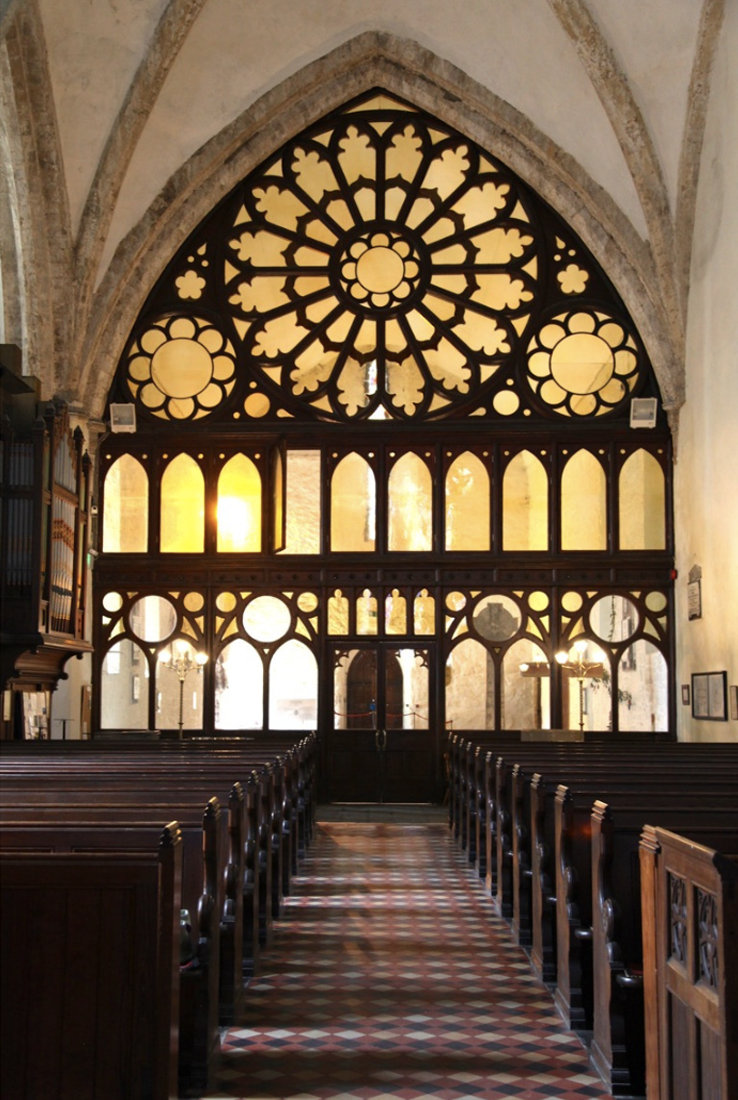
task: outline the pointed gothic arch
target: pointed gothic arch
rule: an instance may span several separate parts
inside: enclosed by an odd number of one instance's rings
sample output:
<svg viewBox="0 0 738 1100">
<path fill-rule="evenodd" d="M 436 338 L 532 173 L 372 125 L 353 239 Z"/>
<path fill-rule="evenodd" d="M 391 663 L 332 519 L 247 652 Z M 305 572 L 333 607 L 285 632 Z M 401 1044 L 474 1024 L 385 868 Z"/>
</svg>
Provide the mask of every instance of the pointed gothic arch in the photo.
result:
<svg viewBox="0 0 738 1100">
<path fill-rule="evenodd" d="M 395 640 L 432 689 L 416 717 L 429 737 L 412 745 L 416 763 L 426 751 L 429 797 L 441 775 L 440 738 L 444 723 L 444 675 L 450 653 L 475 637 L 515 698 L 515 655 L 535 645 L 551 665 L 546 699 L 554 725 L 566 697 L 552 657 L 562 643 L 572 645 L 586 627 L 575 605 L 589 606 L 605 582 L 638 607 L 638 631 L 672 664 L 673 632 L 671 608 L 670 441 L 663 409 L 647 442 L 628 424 L 631 398 L 660 394 L 641 335 L 610 280 L 577 233 L 498 157 L 435 115 L 380 88 L 342 104 L 269 153 L 198 225 L 165 265 L 124 342 L 109 399 L 136 404 L 137 435 L 107 439 L 99 457 L 103 479 L 124 452 L 137 456 L 150 474 L 152 501 L 173 455 L 186 454 L 202 476 L 203 554 L 160 543 L 161 517 L 154 511 L 147 553 L 102 555 L 94 572 L 100 653 L 125 625 L 106 612 L 112 591 L 152 591 L 152 578 L 177 601 L 185 590 L 201 600 L 191 628 L 212 654 L 246 629 L 233 610 L 265 597 L 281 607 L 282 636 L 311 649 L 319 670 L 319 725 L 330 735 L 337 702 L 331 696 L 337 638 L 390 655 Z M 619 514 L 620 471 L 630 454 L 645 447 L 666 474 L 665 547 L 620 553 L 613 518 Z M 234 453 L 247 455 L 262 479 L 261 550 L 241 556 L 219 552 L 217 497 L 222 464 Z M 548 490 L 548 537 L 520 550 L 505 539 L 504 475 L 521 452 L 531 454 Z M 483 472 L 485 541 L 447 546 L 446 471 L 469 453 Z M 318 456 L 317 538 L 307 547 L 282 549 L 283 507 L 302 509 L 314 489 L 284 497 L 276 469 L 296 470 L 289 457 L 304 452 Z M 562 546 L 562 514 L 578 488 L 570 456 L 585 455 L 600 473 L 605 538 Z M 421 510 L 413 496 L 421 482 L 427 530 L 421 543 L 396 535 L 397 497 L 404 523 L 417 522 Z M 420 590 L 434 607 L 435 623 L 384 615 L 388 603 L 413 607 Z M 202 728 L 214 732 L 214 660 L 203 671 Z M 514 627 L 498 635 L 488 623 L 490 608 L 514 607 Z M 351 475 L 339 495 L 335 487 L 348 470 L 362 480 L 361 509 L 351 507 Z M 484 719 L 504 729 L 505 711 L 501 689 Z M 269 642 L 262 651 L 265 669 L 271 660 Z"/>
<path fill-rule="evenodd" d="M 672 321 L 665 306 L 653 297 L 652 288 L 658 280 L 651 251 L 631 222 L 588 173 L 519 111 L 442 58 L 414 42 L 374 31 L 360 34 L 276 85 L 194 154 L 170 179 L 165 189 L 119 245 L 92 302 L 82 358 L 82 385 L 86 402 L 96 416 L 101 414 L 120 350 L 152 284 L 152 275 L 166 264 L 186 233 L 192 232 L 212 208 L 213 201 L 229 191 L 279 145 L 352 98 L 378 86 L 412 101 L 497 154 L 566 220 L 576 222 L 579 234 L 594 256 L 607 261 L 608 272 L 622 294 L 652 358 L 666 408 L 678 407 L 683 399 L 682 357 L 675 345 Z"/>
</svg>

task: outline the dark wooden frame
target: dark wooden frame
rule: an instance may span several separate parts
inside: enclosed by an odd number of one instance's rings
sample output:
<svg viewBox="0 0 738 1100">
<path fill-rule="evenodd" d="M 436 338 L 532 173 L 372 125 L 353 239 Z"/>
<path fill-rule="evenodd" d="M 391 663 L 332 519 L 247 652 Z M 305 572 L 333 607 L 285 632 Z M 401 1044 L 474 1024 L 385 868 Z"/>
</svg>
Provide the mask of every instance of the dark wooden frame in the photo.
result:
<svg viewBox="0 0 738 1100">
<path fill-rule="evenodd" d="M 728 717 L 727 701 L 727 672 L 693 673 L 691 679 L 692 717 L 698 720 L 713 721 L 727 721 Z M 703 695 L 706 706 L 702 707 Z"/>
<path fill-rule="evenodd" d="M 425 394 L 416 417 L 394 407 L 390 420 L 370 420 L 379 398 L 352 417 L 339 399 L 337 374 L 345 348 L 317 389 L 327 402 L 323 412 L 294 392 L 289 382 L 293 353 L 283 355 L 281 383 L 265 376 L 266 360 L 252 340 L 262 319 L 257 308 L 239 318 L 255 326 L 246 334 L 236 325 L 228 288 L 214 275 L 225 258 L 247 283 L 256 267 L 233 257 L 234 217 L 242 208 L 257 230 L 260 224 L 253 191 L 278 177 L 297 187 L 290 157 L 304 147 L 332 157 L 334 145 L 321 145 L 315 136 L 348 120 L 361 131 L 365 119 L 388 117 L 365 104 L 373 92 L 315 124 L 272 155 L 218 204 L 171 260 L 150 293 L 130 336 L 108 399 L 131 400 L 128 363 L 145 331 L 180 315 L 213 324 L 231 342 L 237 367 L 234 384 L 214 411 L 176 421 L 156 417 L 139 399 L 137 436 L 109 436 L 100 450 L 100 500 L 104 509 L 104 478 L 112 462 L 126 451 L 140 458 L 149 476 L 149 549 L 145 555 L 101 554 L 95 569 L 96 683 L 109 639 L 100 622 L 102 598 L 113 587 L 140 593 L 193 590 L 202 593 L 205 609 L 201 643 L 211 657 L 204 671 L 204 729 L 213 733 L 213 677 L 220 639 L 214 626 L 217 591 L 228 589 L 277 595 L 304 587 L 319 595 L 318 635 L 309 639 L 324 678 L 336 639 L 327 635 L 327 601 L 337 588 L 352 597 L 367 586 L 379 597 L 396 586 L 407 596 L 425 587 L 436 598 L 435 712 L 443 720 L 443 669 L 452 641 L 443 628 L 445 594 L 457 588 L 498 593 L 543 590 L 549 595 L 549 625 L 542 640 L 549 657 L 566 642 L 573 623 L 560 615 L 561 596 L 574 589 L 587 601 L 595 594 L 622 593 L 638 605 L 638 629 L 629 639 L 612 644 L 613 701 L 621 657 L 638 638 L 654 643 L 666 661 L 669 678 L 668 727 L 675 728 L 672 467 L 671 435 L 663 409 L 649 432 L 630 429 L 630 398 L 658 395 L 655 376 L 628 313 L 608 277 L 568 225 L 504 165 L 413 105 L 401 118 L 448 135 L 448 148 L 469 147 L 470 162 L 495 166 L 493 176 L 510 188 L 498 224 L 511 229 L 529 226 L 533 244 L 508 267 L 517 277 L 535 252 L 538 265 L 536 277 L 520 276 L 534 291 L 532 301 L 517 311 L 531 317 L 508 352 L 490 355 L 483 348 L 470 368 L 473 383 L 466 395 L 447 387 L 448 405 L 432 409 Z M 576 309 L 590 316 L 608 315 L 633 339 L 640 372 L 632 390 L 602 415 L 565 415 L 546 403 L 532 383 L 527 360 L 536 333 L 549 322 L 566 323 Z M 288 449 L 320 449 L 322 507 L 320 553 L 312 555 L 278 554 L 279 533 L 273 531 L 273 463 L 263 459 Z M 214 507 L 220 455 L 262 453 L 264 532 L 271 532 L 261 554 L 216 554 Z M 158 494 L 165 458 L 184 451 L 193 455 L 204 470 L 206 522 L 205 551 L 203 555 L 159 554 Z M 330 552 L 330 479 L 333 466 L 352 450 L 365 456 L 377 478 L 377 550 L 370 555 Z M 393 462 L 408 450 L 426 455 L 433 480 L 433 550 L 416 554 L 387 551 L 387 476 Z M 602 552 L 561 550 L 561 479 L 568 457 L 586 448 L 605 471 L 607 546 Z M 548 545 L 545 551 L 512 552 L 503 550 L 503 477 L 509 462 L 524 449 L 543 461 L 548 477 Z M 445 551 L 444 480 L 453 458 L 468 450 L 481 459 L 490 475 L 489 550 L 471 552 Z M 664 470 L 664 550 L 620 550 L 619 474 L 631 454 L 643 448 Z M 588 272 L 586 292 L 566 294 L 559 276 L 569 262 L 581 264 Z M 175 289 L 183 272 L 196 270 L 204 285 L 201 298 L 189 304 Z M 248 393 L 263 393 L 272 403 L 264 418 L 250 421 L 243 400 Z M 515 415 L 502 416 L 494 409 L 494 396 L 513 391 L 521 403 Z M 559 670 L 552 677 L 552 724 L 561 725 L 563 689 Z M 338 280 L 334 289 L 342 310 L 353 310 L 352 332 L 367 308 L 353 305 Z M 376 308 L 375 324 L 404 317 L 401 302 Z M 320 690 L 319 726 L 325 730 L 331 721 L 329 690 Z M 338 237 L 332 262 L 356 238 L 356 225 Z M 664 595 L 664 612 L 651 615 L 645 601 L 653 590 Z M 343 201 L 356 210 L 352 187 L 339 171 L 337 178 Z M 465 277 L 473 280 L 476 262 L 466 243 Z M 474 236 L 457 220 L 454 240 Z M 513 194 L 529 219 L 527 223 L 513 212 Z M 499 307 L 503 329 L 515 312 Z M 303 230 L 300 226 L 290 238 L 297 248 Z M 481 366 L 496 365 L 484 382 Z M 501 726 L 499 691 L 494 725 Z M 380 376 L 385 350 L 376 353 Z M 345 642 L 368 640 L 352 632 Z M 460 344 L 450 325 L 449 340 Z"/>
</svg>

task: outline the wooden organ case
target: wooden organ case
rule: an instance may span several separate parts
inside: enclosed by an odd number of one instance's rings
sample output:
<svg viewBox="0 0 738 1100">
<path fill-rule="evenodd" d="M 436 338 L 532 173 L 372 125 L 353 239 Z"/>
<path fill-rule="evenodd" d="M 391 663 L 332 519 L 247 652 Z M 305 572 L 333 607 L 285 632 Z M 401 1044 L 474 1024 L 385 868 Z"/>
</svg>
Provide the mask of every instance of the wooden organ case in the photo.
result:
<svg viewBox="0 0 738 1100">
<path fill-rule="evenodd" d="M 2 498 L 0 552 L 0 605 L 2 609 L 0 671 L 3 693 L 2 738 L 49 738 L 50 694 L 65 676 L 66 661 L 93 649 L 85 639 L 85 623 L 91 462 L 84 450 L 81 429 L 70 430 L 68 410 L 61 402 L 37 405 L 34 381 L 2 366 L 3 413 L 0 428 L 0 479 Z"/>
</svg>

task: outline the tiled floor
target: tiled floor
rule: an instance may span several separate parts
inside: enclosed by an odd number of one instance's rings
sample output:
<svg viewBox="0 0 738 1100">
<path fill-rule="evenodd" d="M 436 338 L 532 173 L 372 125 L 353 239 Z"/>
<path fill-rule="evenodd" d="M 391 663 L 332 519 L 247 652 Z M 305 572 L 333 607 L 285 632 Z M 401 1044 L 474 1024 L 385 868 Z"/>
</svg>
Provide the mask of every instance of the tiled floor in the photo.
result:
<svg viewBox="0 0 738 1100">
<path fill-rule="evenodd" d="M 355 1100 L 446 1100 L 515 1098 L 521 1100 L 604 1098 L 608 1095 L 588 1068 L 587 1057 L 577 1037 L 564 1030 L 547 990 L 533 976 L 526 955 L 511 942 L 506 925 L 495 917 L 490 903 L 441 823 L 403 824 L 375 820 L 356 823 L 323 820 L 257 977 L 249 987 L 245 1017 L 225 1034 L 216 1085 L 208 1100 Z"/>
<path fill-rule="evenodd" d="M 318 819 L 322 822 L 372 823 L 377 822 L 396 824 L 442 824 L 448 821 L 448 809 L 437 805 L 422 803 L 413 804 L 393 803 L 380 804 L 372 803 L 334 803 L 318 807 Z"/>
</svg>

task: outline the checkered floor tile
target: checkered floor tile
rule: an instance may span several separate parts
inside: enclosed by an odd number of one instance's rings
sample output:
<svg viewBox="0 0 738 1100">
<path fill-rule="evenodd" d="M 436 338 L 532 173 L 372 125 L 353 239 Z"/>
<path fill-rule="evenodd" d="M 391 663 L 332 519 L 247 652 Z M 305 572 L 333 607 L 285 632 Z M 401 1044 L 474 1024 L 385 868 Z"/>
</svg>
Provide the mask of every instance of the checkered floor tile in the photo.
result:
<svg viewBox="0 0 738 1100">
<path fill-rule="evenodd" d="M 285 915 L 249 989 L 244 1017 L 223 1035 L 223 1048 L 209 1100 L 504 1100 L 604 1100 L 608 1095 L 589 1068 L 586 1054 L 577 1036 L 564 1030 L 547 989 L 535 979 L 525 954 L 512 943 L 506 925 L 496 917 L 477 878 L 469 870 L 444 825 L 323 822 L 285 908 Z"/>
</svg>

